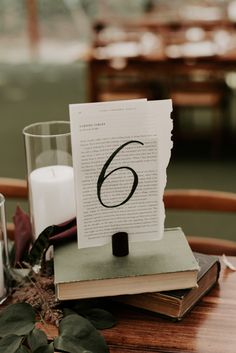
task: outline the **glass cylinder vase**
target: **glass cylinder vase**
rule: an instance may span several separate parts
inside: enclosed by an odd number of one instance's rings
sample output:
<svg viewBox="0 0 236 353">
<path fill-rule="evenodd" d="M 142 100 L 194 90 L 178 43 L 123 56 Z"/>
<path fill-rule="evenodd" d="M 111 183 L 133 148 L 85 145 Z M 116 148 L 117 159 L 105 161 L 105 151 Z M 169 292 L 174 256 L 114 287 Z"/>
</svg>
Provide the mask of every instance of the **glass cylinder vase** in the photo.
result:
<svg viewBox="0 0 236 353">
<path fill-rule="evenodd" d="M 9 254 L 8 245 L 7 231 L 6 227 L 5 206 L 5 200 L 4 196 L 0 193 L 0 303 L 1 305 L 6 298 L 8 293 L 9 287 L 8 278 L 7 274 L 10 268 Z"/>
<path fill-rule="evenodd" d="M 29 200 L 31 220 L 34 236 L 36 237 L 48 226 L 62 223 L 74 217 L 76 213 L 75 208 L 74 177 L 73 173 L 72 160 L 71 144 L 70 123 L 66 121 L 51 121 L 49 122 L 43 122 L 32 124 L 24 128 L 23 132 L 24 136 L 27 169 L 29 190 Z"/>
</svg>

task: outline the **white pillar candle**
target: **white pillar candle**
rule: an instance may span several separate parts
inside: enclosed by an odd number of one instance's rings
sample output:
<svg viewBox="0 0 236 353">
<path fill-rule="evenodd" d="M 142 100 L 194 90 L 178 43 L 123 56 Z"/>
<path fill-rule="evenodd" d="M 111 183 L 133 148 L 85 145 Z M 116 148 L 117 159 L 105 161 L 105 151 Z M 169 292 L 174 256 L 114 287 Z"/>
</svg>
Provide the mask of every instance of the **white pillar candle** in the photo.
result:
<svg viewBox="0 0 236 353">
<path fill-rule="evenodd" d="M 0 240 L 0 300 L 2 299 L 5 294 L 4 277 L 3 261 L 2 254 L 2 243 Z"/>
<path fill-rule="evenodd" d="M 76 216 L 75 205 L 74 178 L 73 169 L 72 167 L 63 165 L 55 165 L 51 166 L 36 169 L 30 173 L 29 179 L 31 196 L 31 203 L 35 235 L 36 237 L 48 226 L 61 223 L 68 220 Z"/>
</svg>

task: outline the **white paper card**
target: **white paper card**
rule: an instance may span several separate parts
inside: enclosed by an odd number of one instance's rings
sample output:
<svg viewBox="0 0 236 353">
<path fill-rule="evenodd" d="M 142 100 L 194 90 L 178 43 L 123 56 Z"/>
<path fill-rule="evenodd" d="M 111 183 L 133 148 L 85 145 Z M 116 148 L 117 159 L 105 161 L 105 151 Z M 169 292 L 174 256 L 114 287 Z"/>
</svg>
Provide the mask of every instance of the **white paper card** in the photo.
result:
<svg viewBox="0 0 236 353">
<path fill-rule="evenodd" d="M 127 232 L 131 241 L 158 240 L 163 236 L 165 215 L 163 201 L 163 195 L 166 182 L 166 169 L 169 162 L 172 145 L 171 137 L 172 123 L 170 116 L 172 109 L 172 100 L 152 101 L 141 99 L 137 100 L 97 103 L 75 104 L 70 105 L 71 132 L 73 163 L 74 168 L 77 212 L 78 238 L 78 244 L 79 248 L 99 246 L 111 241 L 111 236 L 117 232 Z"/>
</svg>

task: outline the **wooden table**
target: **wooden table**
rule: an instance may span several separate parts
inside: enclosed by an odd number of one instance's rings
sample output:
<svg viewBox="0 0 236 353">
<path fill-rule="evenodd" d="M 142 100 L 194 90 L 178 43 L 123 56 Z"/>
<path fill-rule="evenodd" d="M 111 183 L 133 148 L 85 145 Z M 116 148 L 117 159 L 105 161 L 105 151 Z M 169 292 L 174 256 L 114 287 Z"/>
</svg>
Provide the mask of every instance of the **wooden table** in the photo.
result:
<svg viewBox="0 0 236 353">
<path fill-rule="evenodd" d="M 156 352 L 169 353 L 236 353 L 236 272 L 226 269 L 223 264 L 219 282 L 215 288 L 206 296 L 201 301 L 181 322 L 173 322 L 150 313 L 134 309 L 117 306 L 114 313 L 118 319 L 118 324 L 114 328 L 103 331 L 104 336 L 110 348 L 110 353 L 132 353 L 145 352 L 152 353 Z M 230 258 L 230 261 L 236 265 L 236 258 Z"/>
<path fill-rule="evenodd" d="M 106 340 L 111 353 L 193 353 L 236 353 L 236 272 L 226 268 L 223 263 L 219 282 L 192 310 L 181 322 L 174 322 L 168 319 L 162 318 L 157 315 L 137 309 L 118 304 L 112 310 L 118 321 L 117 325 L 111 329 L 101 331 Z M 57 336 L 57 329 L 49 324 L 45 331 L 50 338 Z M 236 257 L 229 257 L 229 259 L 236 267 Z"/>
<path fill-rule="evenodd" d="M 203 298 L 181 322 L 174 322 L 168 319 L 162 318 L 157 315 L 137 309 L 118 304 L 112 310 L 118 321 L 117 325 L 111 329 L 101 331 L 105 338 L 111 353 L 217 353 L 236 353 L 236 272 L 230 270 L 223 264 L 218 284 Z M 52 327 L 48 327 L 47 334 L 51 337 L 55 336 L 58 332 Z M 236 256 L 227 258 L 236 266 Z"/>
</svg>

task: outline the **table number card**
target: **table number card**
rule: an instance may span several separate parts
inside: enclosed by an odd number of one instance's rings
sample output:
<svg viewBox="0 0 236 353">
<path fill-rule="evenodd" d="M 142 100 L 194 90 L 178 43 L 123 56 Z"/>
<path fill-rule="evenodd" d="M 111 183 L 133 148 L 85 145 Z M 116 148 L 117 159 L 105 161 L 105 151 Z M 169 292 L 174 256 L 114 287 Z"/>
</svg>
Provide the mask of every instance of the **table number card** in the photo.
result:
<svg viewBox="0 0 236 353">
<path fill-rule="evenodd" d="M 166 181 L 166 169 L 169 162 L 172 143 L 171 138 L 172 122 L 170 115 L 172 108 L 171 100 L 155 101 L 149 101 L 145 99 L 135 100 L 99 103 L 77 104 L 70 105 L 71 134 L 77 210 L 78 236 L 78 248 L 101 246 L 110 241 L 113 234 L 117 232 L 128 232 L 130 241 L 161 239 L 163 234 L 165 213 L 162 199 Z"/>
</svg>

